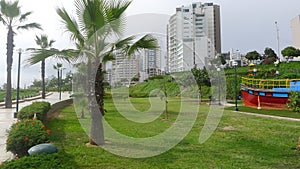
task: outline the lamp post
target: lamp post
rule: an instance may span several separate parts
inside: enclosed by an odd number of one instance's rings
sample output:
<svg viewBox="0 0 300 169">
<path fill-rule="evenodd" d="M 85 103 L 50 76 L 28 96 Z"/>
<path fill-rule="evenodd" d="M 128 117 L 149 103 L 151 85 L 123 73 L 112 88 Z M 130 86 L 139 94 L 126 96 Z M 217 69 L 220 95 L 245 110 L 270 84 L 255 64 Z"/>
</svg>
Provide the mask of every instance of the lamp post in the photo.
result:
<svg viewBox="0 0 300 169">
<path fill-rule="evenodd" d="M 234 70 L 234 86 L 235 100 L 235 111 L 238 111 L 237 102 L 237 88 L 236 90 L 237 86 L 237 75 L 236 70 L 237 62 L 235 61 L 233 62 Z"/>
<path fill-rule="evenodd" d="M 253 70 L 254 76 L 254 78 L 257 72 L 257 69 L 255 67 Z"/>
<path fill-rule="evenodd" d="M 17 88 L 16 95 L 17 93 L 16 100 L 16 112 L 14 114 L 14 118 L 17 118 L 17 116 L 19 109 L 19 92 L 20 88 L 19 90 L 20 82 L 20 71 L 21 59 L 22 49 L 20 48 L 18 52 L 19 53 L 18 64 L 18 71 L 17 84 Z"/>
<path fill-rule="evenodd" d="M 60 70 L 59 86 L 59 100 L 61 100 L 62 84 L 62 82 L 63 70 L 66 68 L 60 67 L 59 71 Z"/>
<path fill-rule="evenodd" d="M 275 74 L 278 79 L 279 74 L 279 70 L 276 70 Z"/>
<path fill-rule="evenodd" d="M 220 74 L 221 68 L 218 67 L 217 69 L 218 75 L 218 95 L 219 105 L 221 105 L 221 99 L 220 92 L 221 94 L 220 89 Z"/>
</svg>

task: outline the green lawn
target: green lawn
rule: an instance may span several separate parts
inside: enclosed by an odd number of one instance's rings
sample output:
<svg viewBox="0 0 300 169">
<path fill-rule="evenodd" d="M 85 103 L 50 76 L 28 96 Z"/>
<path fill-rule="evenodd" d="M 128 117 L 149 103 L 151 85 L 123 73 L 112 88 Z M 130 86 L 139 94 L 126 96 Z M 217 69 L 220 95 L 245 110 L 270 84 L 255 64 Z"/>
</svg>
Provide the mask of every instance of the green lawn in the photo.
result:
<svg viewBox="0 0 300 169">
<path fill-rule="evenodd" d="M 38 90 L 20 90 L 20 98 L 28 97 L 39 94 Z M 0 102 L 3 102 L 5 97 L 6 93 L 5 91 L 0 91 Z M 11 93 L 12 99 L 14 99 L 16 98 L 16 90 L 12 90 L 12 95 Z"/>
<path fill-rule="evenodd" d="M 73 107 L 68 107 L 61 111 L 61 116 L 52 120 L 47 126 L 52 130 L 51 137 L 51 141 L 59 148 L 59 153 L 67 158 L 63 162 L 71 168 L 95 168 L 93 169 L 106 168 L 206 168 L 270 168 L 300 168 L 300 152 L 295 150 L 300 134 L 300 127 L 299 122 L 292 122 L 248 116 L 239 114 L 226 110 L 218 127 L 210 139 L 203 144 L 198 144 L 199 134 L 204 124 L 204 121 L 207 115 L 208 105 L 201 105 L 197 120 L 190 133 L 179 144 L 169 151 L 157 156 L 143 159 L 134 159 L 117 156 L 110 153 L 104 150 L 100 147 L 87 147 L 85 144 L 89 139 L 86 133 L 84 132 L 79 123 Z M 117 113 L 111 100 L 106 100 L 106 105 L 107 113 L 105 117 L 108 122 L 117 130 L 122 133 L 134 137 L 142 137 L 154 135 L 170 127 L 177 116 L 179 105 L 175 100 L 169 101 L 170 121 L 162 120 L 163 115 L 153 122 L 145 124 L 134 123 L 127 120 Z M 136 109 L 146 110 L 149 105 L 146 99 L 133 99 Z M 195 103 L 184 103 L 193 105 Z M 228 128 L 233 130 L 226 130 Z"/>
</svg>

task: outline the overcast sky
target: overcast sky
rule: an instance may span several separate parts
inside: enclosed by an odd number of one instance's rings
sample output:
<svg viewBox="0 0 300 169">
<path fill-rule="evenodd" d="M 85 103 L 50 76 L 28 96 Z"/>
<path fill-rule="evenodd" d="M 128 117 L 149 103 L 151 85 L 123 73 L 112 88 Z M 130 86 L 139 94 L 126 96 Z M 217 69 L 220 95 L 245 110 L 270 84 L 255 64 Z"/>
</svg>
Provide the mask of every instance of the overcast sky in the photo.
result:
<svg viewBox="0 0 300 169">
<path fill-rule="evenodd" d="M 280 48 L 282 49 L 287 46 L 292 45 L 290 23 L 291 19 L 300 14 L 300 0 L 214 0 L 212 1 L 200 1 L 203 2 L 212 2 L 220 5 L 221 11 L 221 25 L 222 47 L 222 52 L 228 52 L 231 48 L 239 50 L 244 53 L 254 50 L 262 53 L 265 47 L 272 47 L 277 53 L 277 46 L 275 20 L 278 22 L 280 41 Z M 21 48 L 24 50 L 27 48 L 37 47 L 34 40 L 36 35 L 47 34 L 50 39 L 56 40 L 53 47 L 61 49 L 73 47 L 67 33 L 62 29 L 62 25 L 55 11 L 57 7 L 64 6 L 69 12 L 74 14 L 74 0 L 20 0 L 22 12 L 33 11 L 34 13 L 30 16 L 28 22 L 33 21 L 41 24 L 44 30 L 24 31 L 17 32 L 14 43 L 15 47 L 12 78 L 12 82 L 15 87 L 17 76 L 16 72 L 17 66 L 17 57 L 18 59 L 17 49 Z M 135 16 L 147 13 L 169 15 L 175 14 L 175 8 L 183 5 L 187 5 L 199 1 L 193 0 L 133 0 L 131 5 L 127 11 L 129 19 Z M 0 65 L 0 87 L 6 80 L 6 28 L 0 25 L 0 56 L 1 60 Z M 26 68 L 23 62 L 21 73 L 21 86 L 28 85 L 35 79 L 40 79 L 40 64 Z M 57 75 L 52 66 L 58 61 L 53 59 L 48 59 L 46 67 L 46 76 Z M 146 21 L 145 23 L 135 22 L 135 26 L 149 24 L 155 27 L 165 28 L 164 24 L 157 26 L 156 21 Z M 22 55 L 22 61 L 29 57 L 30 53 L 25 50 Z M 65 72 L 69 71 L 70 67 L 64 62 L 66 68 Z"/>
</svg>

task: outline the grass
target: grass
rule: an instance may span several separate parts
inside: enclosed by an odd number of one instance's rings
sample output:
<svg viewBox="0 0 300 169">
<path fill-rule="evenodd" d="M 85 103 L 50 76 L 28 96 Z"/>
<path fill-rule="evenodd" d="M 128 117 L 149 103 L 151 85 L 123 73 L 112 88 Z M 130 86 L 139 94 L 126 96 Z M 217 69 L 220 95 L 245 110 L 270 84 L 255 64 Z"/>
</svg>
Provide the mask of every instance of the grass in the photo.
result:
<svg viewBox="0 0 300 169">
<path fill-rule="evenodd" d="M 39 94 L 40 93 L 36 90 L 20 90 L 20 98 L 28 97 Z M 5 91 L 0 91 L 0 102 L 3 102 L 5 97 L 6 93 Z M 13 100 L 16 99 L 16 90 L 12 90 L 12 94 L 11 95 Z"/>
<path fill-rule="evenodd" d="M 299 118 L 300 120 L 300 114 L 299 112 L 295 112 L 291 110 L 284 110 L 262 109 L 258 110 L 257 108 L 253 108 L 244 106 L 238 106 L 239 111 L 243 112 L 247 112 L 259 114 L 271 115 L 276 116 L 286 117 L 295 118 Z M 224 108 L 227 110 L 234 110 L 235 107 L 226 107 L 228 108 Z"/>
<path fill-rule="evenodd" d="M 73 157 L 71 161 L 65 161 L 70 168 L 94 169 L 105 168 L 234 168 L 300 168 L 299 157 L 300 159 L 300 152 L 295 151 L 300 134 L 300 130 L 299 122 L 292 122 L 248 116 L 235 113 L 229 110 L 225 110 L 220 123 L 213 135 L 203 144 L 199 144 L 198 140 L 200 132 L 207 116 L 208 105 L 201 105 L 197 120 L 189 134 L 176 146 L 167 152 L 154 157 L 139 159 L 134 159 L 117 156 L 106 151 L 99 147 L 89 147 L 84 144 L 90 139 L 81 127 L 76 115 L 72 106 L 68 107 L 61 111 L 61 116 L 52 120 L 47 126 L 52 130 L 51 136 L 51 140 L 58 148 L 60 153 L 67 154 Z M 115 129 L 124 134 L 136 137 L 144 137 L 154 135 L 170 127 L 177 116 L 180 105 L 176 100 L 169 101 L 170 121 L 162 120 L 163 115 L 151 123 L 141 124 L 128 121 L 117 112 L 111 99 L 106 99 L 106 105 L 107 113 L 105 118 Z M 132 99 L 135 103 L 136 108 L 143 110 L 147 109 L 148 101 L 145 99 Z M 229 125 L 233 130 L 225 130 Z M 193 106 L 194 103 L 184 103 Z"/>
</svg>

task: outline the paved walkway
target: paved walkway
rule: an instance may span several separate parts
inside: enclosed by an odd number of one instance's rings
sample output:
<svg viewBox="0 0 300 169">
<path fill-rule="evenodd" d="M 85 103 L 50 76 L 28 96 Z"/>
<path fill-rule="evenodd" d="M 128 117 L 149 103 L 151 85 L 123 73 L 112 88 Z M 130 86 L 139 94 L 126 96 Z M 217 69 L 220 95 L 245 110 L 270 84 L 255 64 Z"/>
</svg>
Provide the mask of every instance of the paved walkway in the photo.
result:
<svg viewBox="0 0 300 169">
<path fill-rule="evenodd" d="M 275 119 L 289 121 L 293 121 L 300 122 L 300 119 L 294 118 L 285 117 L 275 116 L 262 114 L 250 113 L 246 112 L 234 111 L 234 112 L 242 114 L 254 116 L 259 117 L 261 117 Z"/>
<path fill-rule="evenodd" d="M 14 112 L 16 111 L 15 105 L 14 103 L 13 108 L 7 109 L 5 109 L 2 105 L 0 108 L 0 163 L 10 159 L 14 157 L 13 156 L 10 152 L 6 152 L 6 139 L 7 131 L 10 127 L 16 120 L 13 117 Z M 59 93 L 55 92 L 50 95 L 45 98 L 47 99 L 39 99 L 37 98 L 36 100 L 26 101 L 19 104 L 19 110 L 23 107 L 24 107 L 31 104 L 32 102 L 39 101 L 46 101 L 52 104 L 53 104 L 60 101 L 59 98 Z M 62 92 L 62 99 L 60 100 L 65 100 L 69 98 L 69 94 L 68 92 L 64 92 L 63 94 Z"/>
</svg>

